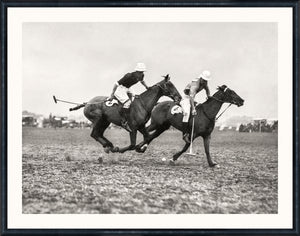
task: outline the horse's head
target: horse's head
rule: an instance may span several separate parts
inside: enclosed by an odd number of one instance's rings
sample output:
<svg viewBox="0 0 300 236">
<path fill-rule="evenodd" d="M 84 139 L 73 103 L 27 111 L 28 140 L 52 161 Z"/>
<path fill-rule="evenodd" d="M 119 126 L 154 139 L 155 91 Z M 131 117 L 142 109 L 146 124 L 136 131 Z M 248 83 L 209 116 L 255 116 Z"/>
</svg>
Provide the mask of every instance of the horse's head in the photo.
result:
<svg viewBox="0 0 300 236">
<path fill-rule="evenodd" d="M 244 104 L 244 100 L 238 95 L 237 96 L 236 92 L 230 89 L 225 85 L 223 85 L 218 87 L 218 91 L 213 97 L 221 101 L 226 103 L 230 103 L 238 106 L 238 107 L 243 105 Z"/>
<path fill-rule="evenodd" d="M 174 85 L 170 80 L 170 77 L 168 73 L 166 76 L 162 76 L 165 78 L 163 80 L 156 84 L 156 85 L 160 87 L 161 91 L 162 91 L 164 96 L 167 96 L 171 98 L 176 102 L 179 102 L 182 98 L 180 94 Z"/>
</svg>

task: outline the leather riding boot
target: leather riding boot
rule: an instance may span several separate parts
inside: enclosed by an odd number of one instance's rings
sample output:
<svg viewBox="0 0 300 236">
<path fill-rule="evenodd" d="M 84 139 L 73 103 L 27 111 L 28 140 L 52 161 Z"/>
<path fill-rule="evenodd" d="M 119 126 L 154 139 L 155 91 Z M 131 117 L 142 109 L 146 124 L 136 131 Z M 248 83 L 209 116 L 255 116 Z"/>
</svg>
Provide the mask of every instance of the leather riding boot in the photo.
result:
<svg viewBox="0 0 300 236">
<path fill-rule="evenodd" d="M 122 107 L 120 114 L 121 116 L 121 124 L 123 128 L 130 132 L 132 132 L 131 128 L 129 127 L 128 123 L 129 111 L 131 111 L 127 108 Z"/>
<path fill-rule="evenodd" d="M 187 122 L 183 122 L 183 140 L 188 143 L 190 143 L 189 136 L 189 123 Z"/>
</svg>

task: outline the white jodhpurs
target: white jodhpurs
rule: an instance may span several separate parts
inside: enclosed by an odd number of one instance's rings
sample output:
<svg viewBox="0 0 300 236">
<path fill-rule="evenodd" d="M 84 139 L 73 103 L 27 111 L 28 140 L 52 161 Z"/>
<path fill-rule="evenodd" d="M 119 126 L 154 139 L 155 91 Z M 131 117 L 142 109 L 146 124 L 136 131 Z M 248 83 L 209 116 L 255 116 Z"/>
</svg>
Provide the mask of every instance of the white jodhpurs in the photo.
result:
<svg viewBox="0 0 300 236">
<path fill-rule="evenodd" d="M 190 101 L 190 97 L 188 95 L 184 95 L 180 103 L 181 106 L 183 111 L 183 120 L 181 121 L 186 122 L 188 122 L 189 121 L 190 113 L 191 106 Z"/>
<path fill-rule="evenodd" d="M 114 94 L 114 95 L 118 100 L 118 101 L 122 103 L 124 108 L 129 108 L 131 104 L 131 101 L 128 95 L 128 93 L 134 94 L 133 93 L 130 88 L 125 87 L 121 85 L 119 85 L 116 90 Z"/>
</svg>

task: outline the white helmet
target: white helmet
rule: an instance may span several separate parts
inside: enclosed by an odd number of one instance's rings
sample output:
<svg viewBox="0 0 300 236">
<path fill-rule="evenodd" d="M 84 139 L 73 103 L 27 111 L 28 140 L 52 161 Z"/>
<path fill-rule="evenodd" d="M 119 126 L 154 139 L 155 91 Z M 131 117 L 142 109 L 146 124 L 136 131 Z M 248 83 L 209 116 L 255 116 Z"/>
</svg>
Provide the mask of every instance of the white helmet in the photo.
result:
<svg viewBox="0 0 300 236">
<path fill-rule="evenodd" d="M 199 76 L 199 78 L 202 78 L 207 81 L 211 80 L 211 75 L 210 71 L 206 70 L 204 70 Z"/>
<path fill-rule="evenodd" d="M 136 68 L 135 66 L 135 71 L 139 71 L 143 72 L 146 71 L 146 67 L 144 63 L 137 63 Z"/>
</svg>

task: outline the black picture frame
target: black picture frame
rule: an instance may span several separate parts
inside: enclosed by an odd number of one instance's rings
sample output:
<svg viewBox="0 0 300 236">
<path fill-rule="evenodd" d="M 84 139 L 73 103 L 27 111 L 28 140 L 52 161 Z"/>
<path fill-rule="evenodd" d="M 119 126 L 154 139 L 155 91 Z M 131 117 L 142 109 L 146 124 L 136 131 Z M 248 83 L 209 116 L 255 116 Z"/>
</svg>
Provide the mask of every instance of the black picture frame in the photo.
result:
<svg viewBox="0 0 300 236">
<path fill-rule="evenodd" d="M 84 1 L 80 0 L 44 1 L 28 1 L 30 0 L 19 1 L 1 0 L 1 234 L 4 235 L 99 235 L 194 235 L 300 235 L 299 215 L 300 211 L 299 200 L 299 107 L 299 10 L 299 1 L 294 0 L 282 1 L 223 1 L 214 0 L 206 1 L 182 1 L 119 1 Z M 7 9 L 14 7 L 53 7 L 57 8 L 68 7 L 161 7 L 220 7 L 224 8 L 229 7 L 291 7 L 293 10 L 293 109 L 293 206 L 293 229 L 178 229 L 174 230 L 166 229 L 42 229 L 7 229 L 7 161 L 8 157 L 7 152 L 7 103 L 7 43 Z"/>
</svg>

